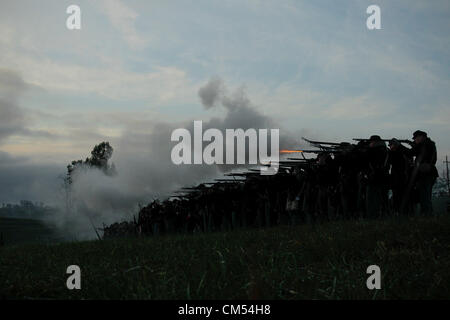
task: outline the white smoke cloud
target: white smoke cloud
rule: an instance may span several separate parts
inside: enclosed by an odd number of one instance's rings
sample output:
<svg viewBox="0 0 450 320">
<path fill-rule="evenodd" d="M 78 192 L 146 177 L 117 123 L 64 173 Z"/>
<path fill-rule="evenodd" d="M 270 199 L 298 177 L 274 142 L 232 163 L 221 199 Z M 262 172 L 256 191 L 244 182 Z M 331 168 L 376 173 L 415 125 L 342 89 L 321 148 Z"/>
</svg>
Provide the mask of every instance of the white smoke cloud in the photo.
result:
<svg viewBox="0 0 450 320">
<path fill-rule="evenodd" d="M 171 160 L 171 150 L 176 143 L 170 140 L 172 131 L 178 128 L 185 128 L 193 134 L 193 121 L 202 119 L 192 119 L 176 123 L 168 123 L 142 119 L 137 126 L 130 125 L 120 136 L 109 140 L 114 149 L 112 160 L 116 167 L 117 175 L 107 177 L 102 171 L 95 169 L 79 170 L 73 177 L 69 204 L 62 188 L 50 201 L 58 203 L 58 212 L 50 221 L 67 232 L 70 239 L 94 239 L 96 236 L 91 223 L 98 227 L 123 220 L 130 220 L 138 212 L 139 204 L 145 205 L 156 198 L 163 200 L 178 188 L 209 181 L 222 175 L 224 172 L 237 167 L 232 165 L 174 165 Z M 261 113 L 252 104 L 242 87 L 228 94 L 225 83 L 219 78 L 213 78 L 199 90 L 199 97 L 206 109 L 213 107 L 223 107 L 226 113 L 222 116 L 203 121 L 203 129 L 214 128 L 221 130 L 243 128 L 241 129 L 279 128 L 274 121 Z M 280 130 L 282 146 L 294 146 L 295 140 Z M 95 141 L 92 146 L 102 141 Z M 76 159 L 68 159 L 67 163 Z"/>
</svg>

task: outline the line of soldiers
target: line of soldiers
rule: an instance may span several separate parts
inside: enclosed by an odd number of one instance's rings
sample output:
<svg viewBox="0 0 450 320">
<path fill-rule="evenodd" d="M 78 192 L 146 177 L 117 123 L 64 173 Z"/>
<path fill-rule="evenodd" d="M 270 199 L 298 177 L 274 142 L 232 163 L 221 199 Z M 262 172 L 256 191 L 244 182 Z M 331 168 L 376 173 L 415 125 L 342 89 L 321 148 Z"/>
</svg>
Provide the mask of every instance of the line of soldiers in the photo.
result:
<svg viewBox="0 0 450 320">
<path fill-rule="evenodd" d="M 309 153 L 317 154 L 315 158 L 291 158 L 279 161 L 279 172 L 272 176 L 260 175 L 259 170 L 251 169 L 246 172 L 226 174 L 227 178 L 189 188 L 183 188 L 164 201 L 156 200 L 141 209 L 136 221 L 113 225 L 104 228 L 104 238 L 125 235 L 120 230 L 127 230 L 127 234 L 150 235 L 179 232 L 208 232 L 240 228 L 272 226 L 282 224 L 314 223 L 327 220 L 365 218 L 377 218 L 388 215 L 410 215 L 414 213 L 416 205 L 420 203 L 420 212 L 424 215 L 432 215 L 431 197 L 432 187 L 438 175 L 435 165 L 437 159 L 435 143 L 422 130 L 413 133 L 413 141 L 392 139 L 386 140 L 375 134 L 368 139 L 355 139 L 356 143 L 347 143 L 323 142 L 304 139 L 317 149 L 311 150 L 302 150 L 302 155 Z"/>
</svg>

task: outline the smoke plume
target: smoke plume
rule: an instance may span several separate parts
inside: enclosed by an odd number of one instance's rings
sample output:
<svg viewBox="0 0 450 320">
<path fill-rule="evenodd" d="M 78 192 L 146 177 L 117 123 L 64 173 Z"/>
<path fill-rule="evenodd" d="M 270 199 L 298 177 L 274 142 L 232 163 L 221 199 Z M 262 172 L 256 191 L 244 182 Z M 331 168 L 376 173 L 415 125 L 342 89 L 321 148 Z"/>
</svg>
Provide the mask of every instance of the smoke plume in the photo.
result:
<svg viewBox="0 0 450 320">
<path fill-rule="evenodd" d="M 103 225 L 132 219 L 137 213 L 140 205 L 145 205 L 155 199 L 164 200 L 180 187 L 196 185 L 222 176 L 225 171 L 236 169 L 235 165 L 174 165 L 171 160 L 171 152 L 176 142 L 171 142 L 171 133 L 178 128 L 186 128 L 193 135 L 193 122 L 200 119 L 191 119 L 175 123 L 169 123 L 151 120 L 142 120 L 131 124 L 120 137 L 108 139 L 114 150 L 112 158 L 118 174 L 108 177 L 100 170 L 93 168 L 78 171 L 74 174 L 69 196 L 62 187 L 60 192 L 55 195 L 51 202 L 58 202 L 58 213 L 53 217 L 51 222 L 68 232 L 71 239 L 94 239 L 96 235 L 92 225 L 99 227 Z M 265 129 L 280 128 L 280 146 L 291 147 L 297 144 L 292 135 L 281 129 L 277 123 L 259 111 L 251 102 L 243 87 L 230 92 L 221 78 L 214 78 L 199 89 L 198 96 L 205 109 L 206 117 L 210 108 L 222 108 L 223 115 L 203 120 L 203 129 L 216 128 L 224 133 L 226 129 Z M 77 159 L 66 159 L 68 163 Z M 92 147 L 100 141 L 94 141 Z"/>
</svg>

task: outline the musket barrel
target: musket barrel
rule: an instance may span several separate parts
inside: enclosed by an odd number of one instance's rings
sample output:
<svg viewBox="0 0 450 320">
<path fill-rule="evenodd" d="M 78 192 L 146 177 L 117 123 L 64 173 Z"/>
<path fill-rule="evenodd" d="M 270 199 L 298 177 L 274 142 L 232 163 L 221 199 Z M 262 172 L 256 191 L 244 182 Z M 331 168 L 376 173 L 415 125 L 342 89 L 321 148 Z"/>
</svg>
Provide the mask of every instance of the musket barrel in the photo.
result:
<svg viewBox="0 0 450 320">
<path fill-rule="evenodd" d="M 289 160 L 295 160 L 301 162 L 308 162 L 312 160 L 314 160 L 314 159 L 298 158 L 286 158 Z"/>
<path fill-rule="evenodd" d="M 311 144 L 317 144 L 326 145 L 330 145 L 337 146 L 341 144 L 342 143 L 334 142 L 317 141 L 307 139 L 303 137 L 302 138 L 303 140 Z"/>
<path fill-rule="evenodd" d="M 394 138 L 390 139 L 381 139 L 381 141 L 385 142 L 389 142 L 393 140 L 394 139 L 396 139 L 398 142 L 403 143 L 412 143 L 412 141 L 407 139 L 399 139 Z M 370 141 L 370 139 L 368 138 L 353 138 L 354 141 Z"/>
</svg>

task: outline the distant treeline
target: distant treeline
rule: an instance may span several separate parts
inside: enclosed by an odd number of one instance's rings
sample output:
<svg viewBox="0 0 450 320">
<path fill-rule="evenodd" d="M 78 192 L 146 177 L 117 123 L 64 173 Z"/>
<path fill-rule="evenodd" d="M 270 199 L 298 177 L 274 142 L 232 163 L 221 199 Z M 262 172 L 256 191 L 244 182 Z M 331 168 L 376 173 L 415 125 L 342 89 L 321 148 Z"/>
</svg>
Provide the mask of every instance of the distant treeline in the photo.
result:
<svg viewBox="0 0 450 320">
<path fill-rule="evenodd" d="M 11 218 L 34 219 L 41 220 L 46 218 L 52 214 L 55 209 L 46 205 L 41 202 L 34 202 L 26 200 L 21 200 L 19 204 L 14 204 L 6 203 L 8 204 L 3 203 L 0 208 L 0 217 Z"/>
</svg>

